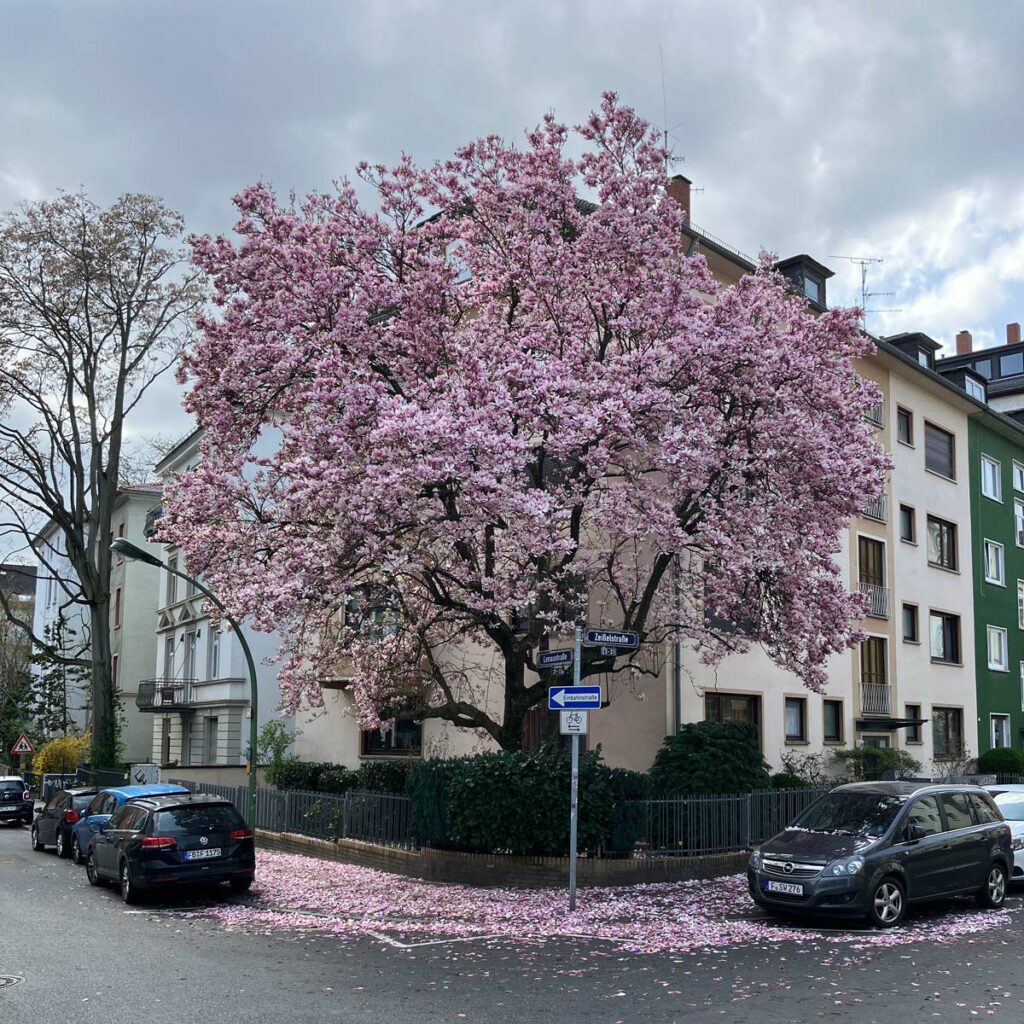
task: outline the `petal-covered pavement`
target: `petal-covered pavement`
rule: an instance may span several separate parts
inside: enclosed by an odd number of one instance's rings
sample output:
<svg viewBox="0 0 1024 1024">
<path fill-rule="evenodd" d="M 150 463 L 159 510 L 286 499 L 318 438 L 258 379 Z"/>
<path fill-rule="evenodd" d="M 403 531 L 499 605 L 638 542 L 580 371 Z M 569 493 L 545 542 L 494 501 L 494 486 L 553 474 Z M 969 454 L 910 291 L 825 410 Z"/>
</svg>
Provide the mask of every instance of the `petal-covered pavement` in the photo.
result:
<svg viewBox="0 0 1024 1024">
<path fill-rule="evenodd" d="M 295 855 L 261 852 L 256 884 L 248 898 L 207 908 L 204 913 L 232 929 L 268 933 L 317 931 L 343 938 L 373 937 L 393 945 L 485 938 L 527 942 L 572 937 L 611 942 L 624 951 L 647 953 L 680 953 L 750 944 L 764 945 L 790 941 L 841 944 L 857 951 L 919 942 L 954 943 L 986 930 L 1006 928 L 1021 908 L 1017 899 L 1000 912 L 982 912 L 969 900 L 953 900 L 914 914 L 903 927 L 885 932 L 831 922 L 804 923 L 770 919 L 751 903 L 743 875 L 705 881 L 580 890 L 576 913 L 568 913 L 566 890 L 487 889 L 429 883 L 359 867 Z"/>
</svg>

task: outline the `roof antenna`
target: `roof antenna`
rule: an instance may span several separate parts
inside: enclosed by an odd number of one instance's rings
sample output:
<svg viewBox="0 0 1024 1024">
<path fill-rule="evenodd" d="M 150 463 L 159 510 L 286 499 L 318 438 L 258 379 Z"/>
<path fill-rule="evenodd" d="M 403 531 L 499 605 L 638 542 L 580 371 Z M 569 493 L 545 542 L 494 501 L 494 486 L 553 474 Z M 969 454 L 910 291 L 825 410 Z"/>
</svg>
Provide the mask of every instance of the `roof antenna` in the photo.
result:
<svg viewBox="0 0 1024 1024">
<path fill-rule="evenodd" d="M 669 128 L 668 122 L 667 103 L 667 93 L 663 47 L 659 42 L 659 49 L 663 106 L 663 112 L 661 133 L 663 140 L 663 148 L 665 152 L 665 173 L 666 179 L 671 175 L 671 164 L 684 162 L 685 158 L 675 156 L 670 145 L 670 140 L 679 141 L 673 134 L 674 130 L 684 125 L 685 121 L 680 122 Z M 703 191 L 703 188 L 691 188 L 691 191 Z"/>
<path fill-rule="evenodd" d="M 895 296 L 895 291 L 869 291 L 867 284 L 867 275 L 869 264 L 883 264 L 885 259 L 878 257 L 827 256 L 828 259 L 843 259 L 859 266 L 861 278 L 861 299 L 860 306 L 862 314 L 862 329 L 867 333 L 866 322 L 868 313 L 880 313 L 901 312 L 900 308 L 868 309 L 868 300 L 872 298 Z"/>
</svg>

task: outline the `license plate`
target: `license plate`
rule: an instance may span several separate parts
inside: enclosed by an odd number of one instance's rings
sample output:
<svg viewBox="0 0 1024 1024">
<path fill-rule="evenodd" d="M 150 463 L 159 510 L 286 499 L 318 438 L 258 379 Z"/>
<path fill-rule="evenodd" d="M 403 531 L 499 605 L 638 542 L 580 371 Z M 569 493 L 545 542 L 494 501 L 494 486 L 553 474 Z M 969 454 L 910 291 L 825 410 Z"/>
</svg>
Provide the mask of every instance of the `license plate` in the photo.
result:
<svg viewBox="0 0 1024 1024">
<path fill-rule="evenodd" d="M 765 883 L 765 891 L 770 892 L 776 892 L 789 895 L 803 895 L 803 887 L 801 884 L 776 881 L 770 880 Z"/>
<path fill-rule="evenodd" d="M 185 860 L 195 860 L 215 858 L 221 856 L 221 848 L 211 848 L 209 849 L 200 849 L 185 851 Z"/>
<path fill-rule="evenodd" d="M 18 805 L 5 805 L 0 807 L 0 812 L 7 812 L 16 811 L 19 809 Z"/>
</svg>

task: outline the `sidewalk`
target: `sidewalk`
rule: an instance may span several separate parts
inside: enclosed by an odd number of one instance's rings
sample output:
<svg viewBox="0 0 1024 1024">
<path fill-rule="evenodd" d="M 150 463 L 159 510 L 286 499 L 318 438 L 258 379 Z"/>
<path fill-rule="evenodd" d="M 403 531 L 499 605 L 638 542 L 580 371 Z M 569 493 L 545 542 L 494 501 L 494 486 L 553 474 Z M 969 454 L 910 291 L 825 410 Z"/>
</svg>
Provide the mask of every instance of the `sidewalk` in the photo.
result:
<svg viewBox="0 0 1024 1024">
<path fill-rule="evenodd" d="M 740 945 L 811 942 L 843 945 L 853 951 L 921 942 L 942 943 L 970 942 L 973 934 L 1006 927 L 1023 907 L 1017 898 L 1001 912 L 982 912 L 969 900 L 953 900 L 916 913 L 904 927 L 880 933 L 858 924 L 831 927 L 829 922 L 805 924 L 771 918 L 751 903 L 742 874 L 706 881 L 579 890 L 577 912 L 569 914 L 566 890 L 507 890 L 432 884 L 359 867 L 295 855 L 260 852 L 255 886 L 248 897 L 203 911 L 230 928 L 263 933 L 320 931 L 344 938 L 372 937 L 399 947 L 430 941 L 464 941 L 487 938 L 528 942 L 558 937 L 576 937 L 612 943 L 625 952 L 678 953 Z"/>
</svg>

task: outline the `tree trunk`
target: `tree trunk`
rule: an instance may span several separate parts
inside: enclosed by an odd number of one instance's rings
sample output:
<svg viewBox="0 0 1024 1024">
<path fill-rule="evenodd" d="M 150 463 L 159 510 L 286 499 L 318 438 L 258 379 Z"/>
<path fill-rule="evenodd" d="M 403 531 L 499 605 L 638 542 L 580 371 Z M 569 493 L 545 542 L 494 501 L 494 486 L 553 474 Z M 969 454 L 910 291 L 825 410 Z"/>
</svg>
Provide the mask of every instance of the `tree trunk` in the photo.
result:
<svg viewBox="0 0 1024 1024">
<path fill-rule="evenodd" d="M 109 595 L 91 607 L 91 652 L 92 674 L 91 686 L 92 704 L 92 759 L 95 767 L 117 767 L 119 763 L 114 693 L 111 668 L 112 663 L 109 624 Z"/>
<path fill-rule="evenodd" d="M 524 717 L 526 710 L 524 699 L 526 693 L 525 686 L 525 662 L 523 656 L 515 653 L 507 652 L 504 661 L 505 669 L 504 708 L 501 731 L 498 740 L 503 750 L 510 751 L 522 750 Z"/>
</svg>

